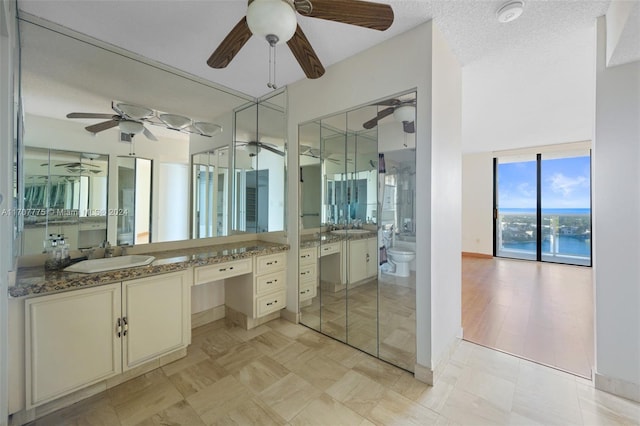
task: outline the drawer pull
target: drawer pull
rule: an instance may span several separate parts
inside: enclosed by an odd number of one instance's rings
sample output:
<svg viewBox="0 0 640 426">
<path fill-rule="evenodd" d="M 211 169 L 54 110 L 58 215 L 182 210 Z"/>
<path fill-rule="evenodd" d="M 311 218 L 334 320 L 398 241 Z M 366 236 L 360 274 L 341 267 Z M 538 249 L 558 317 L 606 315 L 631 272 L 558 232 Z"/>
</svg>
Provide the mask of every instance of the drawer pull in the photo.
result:
<svg viewBox="0 0 640 426">
<path fill-rule="evenodd" d="M 267 266 L 270 266 L 274 264 L 277 264 L 278 262 L 276 259 L 275 261 L 269 262 L 266 263 Z"/>
<path fill-rule="evenodd" d="M 220 267 L 219 272 L 223 272 L 228 270 L 226 269 L 231 270 L 232 270 L 235 268 L 232 266 L 228 268 L 221 268 Z"/>
<path fill-rule="evenodd" d="M 267 281 L 266 284 L 272 284 L 278 281 L 276 278 L 275 280 Z"/>
<path fill-rule="evenodd" d="M 279 301 L 275 300 L 273 302 L 269 302 L 265 305 L 270 306 L 277 303 Z"/>
<path fill-rule="evenodd" d="M 307 274 L 306 270 L 305 272 L 301 272 L 300 275 L 306 275 Z"/>
</svg>

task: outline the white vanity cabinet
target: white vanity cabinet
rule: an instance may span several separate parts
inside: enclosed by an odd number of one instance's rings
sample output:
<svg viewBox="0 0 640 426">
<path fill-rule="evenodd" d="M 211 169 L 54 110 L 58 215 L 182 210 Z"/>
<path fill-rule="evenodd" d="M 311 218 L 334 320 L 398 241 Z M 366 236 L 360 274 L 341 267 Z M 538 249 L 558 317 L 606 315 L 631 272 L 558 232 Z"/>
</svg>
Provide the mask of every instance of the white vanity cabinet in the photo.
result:
<svg viewBox="0 0 640 426">
<path fill-rule="evenodd" d="M 26 382 L 27 408 L 31 408 L 118 374 L 122 371 L 121 352 L 122 339 L 116 333 L 116 323 L 121 317 L 121 283 L 97 287 L 30 299 L 26 301 L 25 317 L 26 333 Z"/>
<path fill-rule="evenodd" d="M 314 247 L 302 249 L 299 252 L 299 301 L 302 302 L 311 299 L 317 295 L 318 279 L 318 275 L 317 271 L 318 265 L 318 248 L 314 246 Z"/>
<path fill-rule="evenodd" d="M 164 274 L 123 282 L 122 287 L 122 304 L 123 370 L 128 370 L 170 352 L 187 346 L 190 342 L 190 282 L 188 272 L 184 272 Z"/>
<path fill-rule="evenodd" d="M 227 317 L 232 321 L 248 329 L 252 328 L 262 323 L 261 319 L 270 319 L 269 314 L 273 314 L 286 307 L 286 264 L 287 254 L 283 252 L 269 255 L 257 256 L 253 257 L 253 274 L 245 274 L 225 279 L 225 303 Z"/>
<path fill-rule="evenodd" d="M 190 340 L 190 293 L 191 275 L 189 270 L 61 293 L 25 300 L 26 376 L 26 404 L 29 409 L 104 380 L 136 366 L 187 346 Z"/>
<path fill-rule="evenodd" d="M 377 275 L 377 238 L 350 240 L 348 254 L 348 267 L 349 275 L 348 277 L 349 283 L 355 283 L 373 277 Z"/>
</svg>

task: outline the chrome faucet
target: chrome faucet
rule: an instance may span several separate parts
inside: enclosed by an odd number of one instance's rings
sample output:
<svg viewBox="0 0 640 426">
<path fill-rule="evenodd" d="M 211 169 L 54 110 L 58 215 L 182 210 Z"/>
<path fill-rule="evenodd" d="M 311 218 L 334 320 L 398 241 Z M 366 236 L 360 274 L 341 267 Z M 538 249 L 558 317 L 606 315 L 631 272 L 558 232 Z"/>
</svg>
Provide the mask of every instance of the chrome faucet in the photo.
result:
<svg viewBox="0 0 640 426">
<path fill-rule="evenodd" d="M 104 248 L 104 257 L 107 258 L 113 257 L 114 251 L 109 241 L 105 240 L 102 245 Z"/>
</svg>

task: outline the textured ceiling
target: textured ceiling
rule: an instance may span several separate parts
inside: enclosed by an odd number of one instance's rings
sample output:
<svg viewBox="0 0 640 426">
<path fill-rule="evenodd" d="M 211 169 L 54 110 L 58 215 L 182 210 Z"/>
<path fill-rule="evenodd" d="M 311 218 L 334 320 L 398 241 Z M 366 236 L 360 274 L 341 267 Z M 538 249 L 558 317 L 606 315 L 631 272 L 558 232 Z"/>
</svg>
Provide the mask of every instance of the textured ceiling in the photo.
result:
<svg viewBox="0 0 640 426">
<path fill-rule="evenodd" d="M 175 1 L 157 0 L 18 0 L 21 10 L 185 71 L 254 96 L 259 96 L 267 92 L 268 68 L 268 47 L 265 41 L 253 36 L 226 69 L 218 70 L 209 68 L 205 61 L 229 31 L 246 13 L 247 4 L 245 0 L 218 1 L 184 0 Z M 480 1 L 474 0 L 444 1 L 379 0 L 392 5 L 395 17 L 392 27 L 384 33 L 329 21 L 298 16 L 299 22 L 323 63 L 326 67 L 433 18 L 463 65 L 489 55 L 500 55 L 534 43 L 543 43 L 581 27 L 593 24 L 594 18 L 605 13 L 610 0 L 595 0 L 527 1 L 525 13 L 516 22 L 500 25 L 495 18 L 495 12 L 504 1 Z M 277 81 L 279 85 L 288 84 L 305 77 L 286 46 L 278 47 Z"/>
<path fill-rule="evenodd" d="M 328 21 L 298 16 L 299 22 L 326 68 L 333 64 L 431 19 L 435 22 L 463 66 L 463 150 L 467 152 L 492 150 L 591 139 L 593 125 L 594 91 L 595 19 L 606 13 L 611 0 L 526 0 L 524 15 L 512 23 L 498 24 L 494 13 L 504 2 L 500 0 L 439 0 L 433 1 L 379 0 L 392 5 L 396 17 L 390 30 L 380 32 Z M 20 11 L 45 19 L 204 79 L 256 97 L 268 92 L 268 50 L 266 42 L 253 36 L 225 70 L 210 69 L 205 61 L 228 32 L 246 13 L 246 0 L 214 1 L 188 0 L 18 0 Z M 277 82 L 280 87 L 303 79 L 304 75 L 285 45 L 278 47 Z M 636 34 L 630 31 L 622 37 L 633 38 Z"/>
</svg>

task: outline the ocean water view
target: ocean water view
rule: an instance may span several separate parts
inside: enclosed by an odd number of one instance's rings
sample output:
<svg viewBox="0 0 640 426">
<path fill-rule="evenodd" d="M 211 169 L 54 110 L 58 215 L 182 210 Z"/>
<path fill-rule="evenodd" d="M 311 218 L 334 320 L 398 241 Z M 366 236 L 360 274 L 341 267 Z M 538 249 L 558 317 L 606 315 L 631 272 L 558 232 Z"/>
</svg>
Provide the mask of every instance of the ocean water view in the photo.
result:
<svg viewBox="0 0 640 426">
<path fill-rule="evenodd" d="M 550 208 L 542 210 L 542 254 L 591 258 L 591 208 Z M 499 208 L 500 225 L 499 246 L 501 250 L 526 252 L 535 253 L 537 229 L 535 208 Z"/>
<path fill-rule="evenodd" d="M 542 212 L 543 216 L 552 215 L 589 215 L 592 209 L 588 208 L 542 208 Z M 499 208 L 499 212 L 502 214 L 525 214 L 536 215 L 536 208 Z"/>
</svg>

